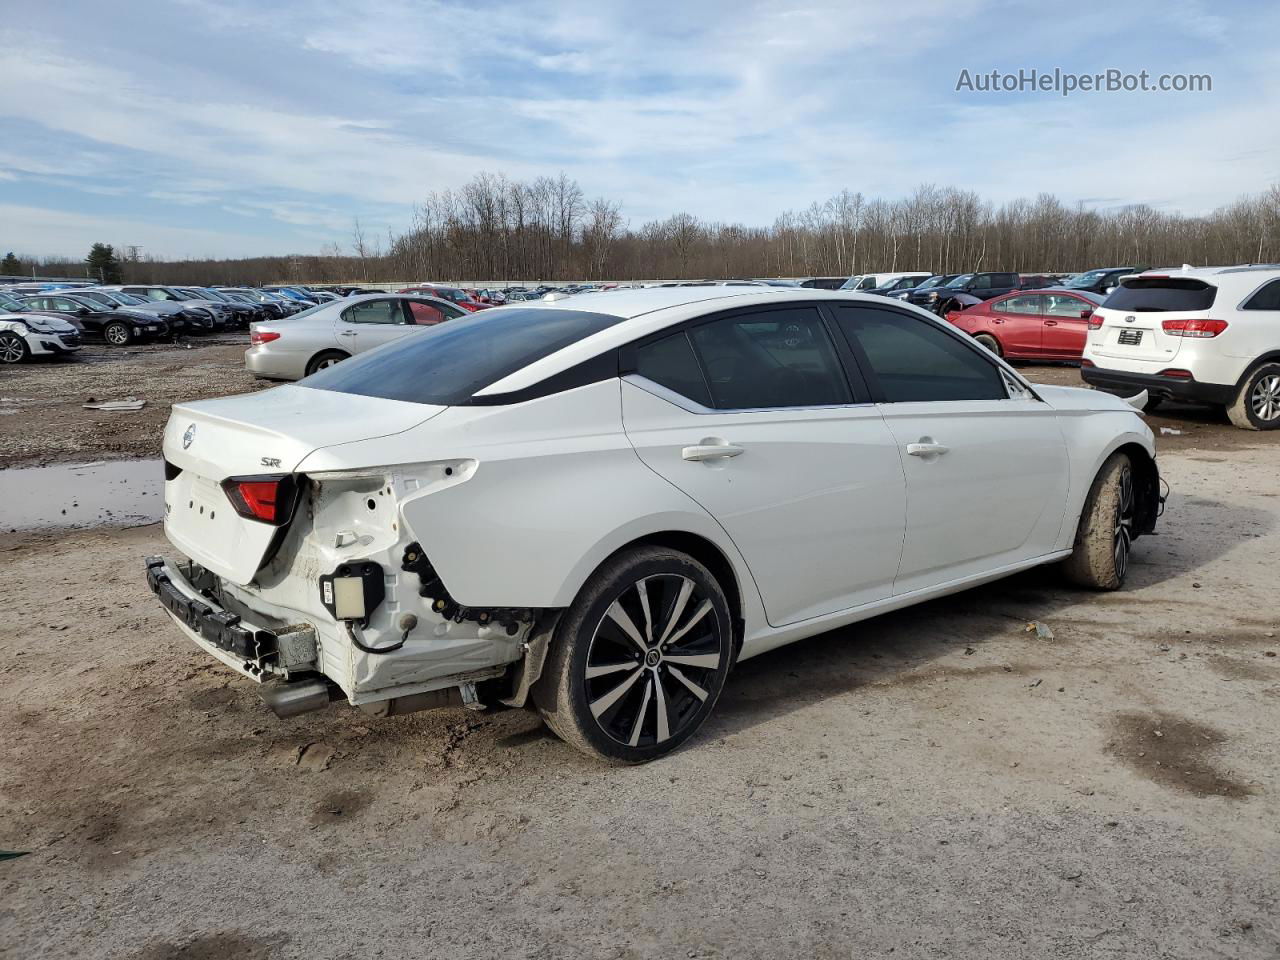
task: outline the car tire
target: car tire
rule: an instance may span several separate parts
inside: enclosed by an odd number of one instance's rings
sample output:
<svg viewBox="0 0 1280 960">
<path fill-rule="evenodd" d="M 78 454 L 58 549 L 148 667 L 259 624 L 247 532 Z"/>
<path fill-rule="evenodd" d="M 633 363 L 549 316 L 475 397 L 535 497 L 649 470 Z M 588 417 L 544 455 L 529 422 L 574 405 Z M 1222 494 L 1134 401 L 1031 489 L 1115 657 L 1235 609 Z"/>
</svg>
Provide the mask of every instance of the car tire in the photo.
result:
<svg viewBox="0 0 1280 960">
<path fill-rule="evenodd" d="M 534 702 L 547 725 L 566 743 L 593 757 L 618 765 L 649 762 L 676 749 L 696 732 L 717 703 L 734 657 L 733 623 L 723 589 L 707 568 L 689 555 L 666 547 L 649 546 L 625 550 L 609 560 L 590 577 L 557 625 L 546 664 L 534 692 Z"/>
<path fill-rule="evenodd" d="M 1003 352 L 1001 346 L 997 338 L 990 334 L 985 333 L 981 333 L 974 336 L 974 340 L 997 357 L 1003 357 Z"/>
<path fill-rule="evenodd" d="M 1062 562 L 1063 572 L 1070 581 L 1078 585 L 1099 590 L 1116 590 L 1122 586 L 1127 575 L 1136 517 L 1136 490 L 1132 463 L 1127 454 L 1116 452 L 1103 464 L 1086 498 L 1077 528 L 1072 555 Z"/>
<path fill-rule="evenodd" d="M 328 350 L 313 356 L 307 365 L 305 371 L 307 377 L 319 371 L 351 357 L 347 353 L 337 350 Z"/>
<path fill-rule="evenodd" d="M 30 356 L 30 348 L 24 339 L 20 336 L 11 332 L 2 332 L 0 336 L 0 362 L 8 364 L 14 364 L 26 361 Z"/>
<path fill-rule="evenodd" d="M 128 346 L 134 340 L 134 332 L 128 324 L 120 321 L 112 321 L 103 328 L 103 337 L 108 345 L 120 347 Z"/>
<path fill-rule="evenodd" d="M 1232 424 L 1239 428 L 1251 430 L 1268 430 L 1280 428 L 1280 363 L 1266 363 L 1251 372 L 1233 403 L 1227 406 L 1227 414 Z"/>
</svg>

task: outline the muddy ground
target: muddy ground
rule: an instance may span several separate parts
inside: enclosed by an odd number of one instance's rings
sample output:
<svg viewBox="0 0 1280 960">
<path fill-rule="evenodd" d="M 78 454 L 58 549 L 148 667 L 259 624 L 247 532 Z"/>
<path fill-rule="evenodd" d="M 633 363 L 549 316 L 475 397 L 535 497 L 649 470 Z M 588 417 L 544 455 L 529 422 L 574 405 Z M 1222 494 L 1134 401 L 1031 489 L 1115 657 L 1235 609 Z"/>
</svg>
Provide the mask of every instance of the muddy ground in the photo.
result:
<svg viewBox="0 0 1280 960">
<path fill-rule="evenodd" d="M 1174 490 L 1158 536 L 1139 541 L 1128 589 L 1109 595 L 1065 589 L 1051 570 L 1037 571 L 796 644 L 739 665 L 708 728 L 675 756 L 641 768 L 605 768 L 555 741 L 530 713 L 443 711 L 377 722 L 345 707 L 280 722 L 260 703 L 252 688 L 180 638 L 144 587 L 140 557 L 168 549 L 157 526 L 0 534 L 0 606 L 0 849 L 31 852 L 0 864 L 0 957 L 143 960 L 331 958 L 866 958 L 1274 958 L 1280 954 L 1280 657 L 1276 559 L 1280 544 L 1280 485 L 1275 437 L 1243 433 L 1211 420 L 1157 419 L 1185 433 L 1161 438 L 1162 467 Z M 104 449 L 60 424 L 26 448 L 35 459 L 87 454 L 155 452 L 144 432 L 111 434 Z M 233 368 L 232 353 L 205 347 L 192 362 Z M 155 358 L 112 362 L 181 373 L 160 351 Z M 1035 380 L 1075 377 L 1070 368 L 1027 368 Z M 1025 630 L 1032 619 L 1051 626 L 1052 641 Z M 138 381 L 137 395 L 161 396 L 151 382 Z"/>
</svg>

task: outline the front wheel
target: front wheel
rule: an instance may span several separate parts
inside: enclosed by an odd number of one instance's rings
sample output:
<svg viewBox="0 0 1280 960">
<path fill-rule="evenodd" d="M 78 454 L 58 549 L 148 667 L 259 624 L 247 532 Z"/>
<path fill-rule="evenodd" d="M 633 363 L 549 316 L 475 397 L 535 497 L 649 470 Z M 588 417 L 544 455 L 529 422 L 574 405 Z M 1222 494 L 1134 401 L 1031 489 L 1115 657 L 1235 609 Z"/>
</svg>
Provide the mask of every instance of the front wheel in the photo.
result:
<svg viewBox="0 0 1280 960">
<path fill-rule="evenodd" d="M 663 547 L 642 547 L 623 551 L 600 568 L 583 587 L 557 627 L 549 656 L 533 696 L 543 719 L 560 738 L 585 753 L 613 763 L 634 764 L 655 759 L 674 750 L 695 733 L 713 709 L 719 697 L 733 658 L 732 622 L 724 592 L 709 570 L 689 555 Z"/>
<path fill-rule="evenodd" d="M 15 364 L 26 360 L 30 354 L 30 350 L 24 339 L 20 336 L 11 332 L 0 333 L 0 362 L 8 364 Z"/>
<path fill-rule="evenodd" d="M 1227 407 L 1227 413 L 1231 422 L 1239 428 L 1253 430 L 1268 430 L 1280 428 L 1280 364 L 1270 363 L 1261 366 L 1248 376 L 1235 401 Z"/>
<path fill-rule="evenodd" d="M 1079 585 L 1102 590 L 1115 590 L 1122 586 L 1127 574 L 1136 520 L 1136 493 L 1131 459 L 1125 454 L 1117 452 L 1106 461 L 1097 476 L 1085 502 L 1079 521 L 1072 555 L 1062 562 L 1063 570 L 1068 579 Z"/>
</svg>

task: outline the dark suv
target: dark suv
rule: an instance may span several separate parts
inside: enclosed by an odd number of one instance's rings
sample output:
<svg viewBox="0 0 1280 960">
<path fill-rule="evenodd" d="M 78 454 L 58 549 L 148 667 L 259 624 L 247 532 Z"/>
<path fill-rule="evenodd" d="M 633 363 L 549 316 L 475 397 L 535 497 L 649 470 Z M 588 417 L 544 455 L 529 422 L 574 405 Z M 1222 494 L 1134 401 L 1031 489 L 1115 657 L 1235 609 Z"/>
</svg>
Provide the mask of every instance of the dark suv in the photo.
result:
<svg viewBox="0 0 1280 960">
<path fill-rule="evenodd" d="M 983 272 L 959 275 L 943 285 L 930 289 L 920 305 L 940 315 L 944 315 L 951 310 L 968 306 L 1020 289 L 1020 276 L 1014 272 Z"/>
</svg>

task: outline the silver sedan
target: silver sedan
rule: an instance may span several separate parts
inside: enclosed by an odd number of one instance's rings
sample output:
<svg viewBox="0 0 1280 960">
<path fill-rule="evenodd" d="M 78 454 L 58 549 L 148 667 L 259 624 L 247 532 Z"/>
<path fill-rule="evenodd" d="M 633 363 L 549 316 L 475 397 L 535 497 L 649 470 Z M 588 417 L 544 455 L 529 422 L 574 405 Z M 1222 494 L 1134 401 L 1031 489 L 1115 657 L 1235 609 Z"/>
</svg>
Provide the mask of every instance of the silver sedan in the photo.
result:
<svg viewBox="0 0 1280 960">
<path fill-rule="evenodd" d="M 442 322 L 470 316 L 465 310 L 446 300 L 423 295 L 372 294 L 351 297 L 313 307 L 288 318 L 253 324 L 251 328 L 251 346 L 245 356 L 246 368 L 258 378 L 278 380 L 297 380 L 357 354 Z"/>
</svg>

